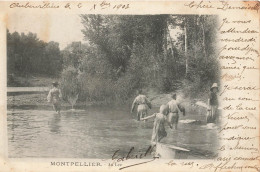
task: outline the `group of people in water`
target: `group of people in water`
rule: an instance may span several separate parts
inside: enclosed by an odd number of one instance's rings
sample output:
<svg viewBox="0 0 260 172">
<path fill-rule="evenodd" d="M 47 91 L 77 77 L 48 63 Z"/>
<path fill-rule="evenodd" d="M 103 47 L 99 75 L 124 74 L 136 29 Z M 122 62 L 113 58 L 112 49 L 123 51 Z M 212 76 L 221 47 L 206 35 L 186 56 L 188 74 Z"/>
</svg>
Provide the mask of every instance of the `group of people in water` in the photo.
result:
<svg viewBox="0 0 260 172">
<path fill-rule="evenodd" d="M 171 129 L 173 126 L 176 130 L 177 128 L 179 118 L 179 114 L 182 113 L 185 117 L 185 108 L 179 103 L 176 101 L 177 96 L 175 93 L 171 95 L 172 99 L 173 100 L 169 101 L 166 105 L 161 105 L 158 113 L 155 113 L 149 116 L 147 116 L 147 112 L 149 107 L 151 110 L 151 103 L 146 96 L 141 94 L 141 91 L 139 91 L 139 95 L 135 98 L 132 105 L 131 112 L 131 114 L 136 106 L 137 106 L 137 120 L 140 121 L 144 121 L 149 119 L 154 118 L 154 124 L 152 136 L 152 144 L 156 144 L 156 143 L 161 141 L 161 139 L 167 136 L 167 133 L 165 129 L 165 123 L 167 123 Z"/>
<path fill-rule="evenodd" d="M 136 106 L 137 106 L 137 120 L 140 121 L 144 121 L 149 119 L 154 118 L 154 123 L 152 137 L 151 142 L 152 140 L 152 144 L 156 144 L 156 143 L 161 141 L 163 138 L 167 136 L 167 133 L 165 129 L 165 123 L 166 125 L 167 123 L 172 130 L 173 126 L 176 131 L 177 129 L 179 119 L 179 115 L 181 112 L 184 117 L 185 115 L 185 110 L 184 106 L 177 101 L 177 97 L 176 93 L 172 94 L 171 96 L 172 100 L 171 100 L 166 104 L 161 105 L 158 113 L 155 113 L 149 116 L 147 116 L 148 110 L 149 107 L 151 110 L 151 103 L 145 95 L 141 94 L 141 91 L 139 91 L 139 95 L 135 98 L 132 105 L 131 112 L 131 114 Z M 218 101 L 217 97 L 218 87 L 217 83 L 214 83 L 210 89 L 210 95 L 208 101 L 208 105 L 206 119 L 207 123 L 215 123 L 218 116 Z"/>
<path fill-rule="evenodd" d="M 185 115 L 185 108 L 177 101 L 177 97 L 176 93 L 172 94 L 171 97 L 172 99 L 166 104 L 161 105 L 158 113 L 155 113 L 149 116 L 148 116 L 148 108 L 152 109 L 152 104 L 145 95 L 143 95 L 140 89 L 138 95 L 133 101 L 131 109 L 131 114 L 137 106 L 137 121 L 145 121 L 154 118 L 154 123 L 152 137 L 152 144 L 156 144 L 156 143 L 161 141 L 161 140 L 168 135 L 165 129 L 165 124 L 169 125 L 170 128 L 177 130 L 178 123 L 179 119 L 179 114 Z M 218 101 L 217 97 L 218 87 L 217 83 L 214 83 L 210 89 L 210 95 L 208 101 L 208 112 L 206 116 L 207 123 L 215 123 L 218 115 L 217 111 L 218 109 Z M 53 88 L 49 92 L 47 98 L 48 102 L 52 103 L 54 109 L 59 115 L 61 108 L 61 101 L 62 97 L 61 90 L 57 87 L 59 86 L 58 82 L 52 82 Z"/>
</svg>

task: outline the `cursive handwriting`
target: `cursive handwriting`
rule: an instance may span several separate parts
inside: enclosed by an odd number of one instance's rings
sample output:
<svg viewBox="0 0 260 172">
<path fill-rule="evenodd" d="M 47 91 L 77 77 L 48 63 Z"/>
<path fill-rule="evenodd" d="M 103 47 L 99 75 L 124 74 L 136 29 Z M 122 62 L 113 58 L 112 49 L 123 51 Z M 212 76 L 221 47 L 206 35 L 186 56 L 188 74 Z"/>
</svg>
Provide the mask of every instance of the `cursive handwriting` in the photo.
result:
<svg viewBox="0 0 260 172">
<path fill-rule="evenodd" d="M 259 55 L 259 54 L 258 50 L 254 48 L 250 45 L 249 44 L 247 45 L 242 47 L 238 46 L 232 46 L 224 45 L 224 46 L 220 48 L 219 54 L 220 54 L 224 51 L 233 51 L 231 52 L 235 51 L 238 51 L 245 52 L 245 56 L 246 55 L 251 52 L 254 52 L 258 57 Z"/>
<path fill-rule="evenodd" d="M 256 127 L 254 126 L 250 126 L 242 125 L 244 124 L 230 126 L 227 122 L 220 130 L 219 132 L 222 132 L 228 130 L 235 130 L 239 129 L 248 130 L 256 130 Z"/>
<path fill-rule="evenodd" d="M 128 3 L 115 3 L 104 1 L 100 2 L 102 3 L 95 3 L 92 5 L 81 3 L 81 2 L 76 4 L 68 2 L 66 2 L 64 6 L 59 5 L 54 2 L 50 3 L 51 2 L 28 2 L 24 3 L 20 2 L 11 3 L 9 6 L 9 8 L 16 8 L 33 9 L 45 9 L 49 8 L 55 9 L 60 8 L 64 8 L 69 10 L 74 9 L 86 8 L 91 11 L 96 10 L 103 10 L 107 9 L 120 10 L 120 9 L 125 10 L 130 8 L 130 4 Z"/>
<path fill-rule="evenodd" d="M 206 1 L 205 3 L 205 1 L 201 1 L 198 3 L 194 1 L 192 1 L 192 2 L 184 4 L 184 6 L 187 6 L 191 8 L 202 9 L 206 9 L 215 8 L 211 3 L 210 1 Z"/>
<path fill-rule="evenodd" d="M 238 140 L 235 146 L 230 147 L 229 150 L 238 150 L 245 151 L 249 151 L 253 152 L 251 151 L 258 152 L 259 152 L 259 149 L 253 145 L 250 145 L 250 147 L 248 146 L 244 146 L 240 145 L 240 141 Z"/>
<path fill-rule="evenodd" d="M 249 10 L 256 11 L 258 13 L 259 8 L 260 4 L 259 2 L 257 2 L 253 4 L 247 3 L 247 5 L 245 6 L 236 6 L 232 4 L 231 4 L 227 1 L 220 1 L 220 3 L 213 4 L 209 1 L 203 1 L 203 0 L 199 2 L 193 1 L 189 3 L 185 3 L 184 6 L 186 6 L 190 8 L 201 9 L 215 9 L 223 11 L 232 10 Z"/>
<path fill-rule="evenodd" d="M 226 117 L 227 119 L 232 120 L 238 121 L 239 120 L 247 120 L 245 121 L 249 122 L 249 119 L 247 115 L 241 115 L 237 112 L 235 112 L 231 114 L 229 113 Z"/>
<path fill-rule="evenodd" d="M 59 5 L 55 5 L 55 3 L 43 2 L 41 2 L 43 3 L 39 5 L 33 4 L 30 2 L 25 3 L 25 4 L 17 2 L 13 3 L 11 3 L 9 7 L 10 8 L 37 8 L 41 9 L 52 8 L 60 8 L 60 6 Z"/>
<path fill-rule="evenodd" d="M 125 155 L 127 156 L 121 156 L 118 154 L 120 150 L 121 149 L 116 150 L 112 156 L 112 160 L 116 160 L 114 161 L 119 162 L 125 161 L 129 159 L 141 159 L 145 157 L 146 157 L 152 153 L 154 148 L 156 147 L 154 146 L 149 146 L 145 152 L 143 153 L 134 154 L 133 151 L 134 151 L 134 147 L 131 147 L 127 154 Z M 154 160 L 160 158 L 155 156 L 154 156 L 153 155 L 152 160 L 145 161 L 143 162 L 130 165 L 123 167 L 120 168 L 119 170 L 120 170 L 131 167 L 147 163 L 154 161 Z"/>
<path fill-rule="evenodd" d="M 237 91 L 256 91 L 260 89 L 255 86 L 230 86 L 229 84 L 225 84 L 227 85 L 224 85 L 224 89 L 223 90 L 220 94 L 221 95 L 228 91 L 234 90 Z"/>
<path fill-rule="evenodd" d="M 259 166 L 255 165 L 256 166 L 252 166 L 244 165 L 246 166 L 239 165 L 238 166 L 236 162 L 231 163 L 231 161 L 225 161 L 227 162 L 222 162 L 216 165 L 212 163 L 201 166 L 199 169 L 214 169 L 214 172 L 225 170 L 238 170 L 242 171 L 243 168 L 247 169 L 251 168 L 249 169 L 254 169 L 258 171 L 260 169 Z"/>
<path fill-rule="evenodd" d="M 116 150 L 112 156 L 112 160 L 116 160 L 117 162 L 124 161 L 130 159 L 141 159 L 147 156 L 152 153 L 153 150 L 155 146 L 149 146 L 146 151 L 145 153 L 137 154 L 133 154 L 134 148 L 135 147 L 131 147 L 127 154 L 125 155 L 127 156 L 122 156 L 118 155 L 118 153 L 120 150 L 121 149 Z"/>
<path fill-rule="evenodd" d="M 216 8 L 219 10 L 225 11 L 228 10 L 254 10 L 258 12 L 259 8 L 259 2 L 258 2 L 253 5 L 250 5 L 248 2 L 247 6 L 235 6 L 231 5 L 228 1 L 221 1 L 221 6 Z"/>
</svg>

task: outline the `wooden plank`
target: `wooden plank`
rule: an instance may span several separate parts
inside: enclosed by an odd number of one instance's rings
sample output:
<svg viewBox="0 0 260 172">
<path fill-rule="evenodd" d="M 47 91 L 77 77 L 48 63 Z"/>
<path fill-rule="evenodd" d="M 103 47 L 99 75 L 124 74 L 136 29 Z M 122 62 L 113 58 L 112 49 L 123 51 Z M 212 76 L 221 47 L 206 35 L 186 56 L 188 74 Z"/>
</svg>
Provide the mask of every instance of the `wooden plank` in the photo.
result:
<svg viewBox="0 0 260 172">
<path fill-rule="evenodd" d="M 187 159 L 189 155 L 189 153 L 188 155 L 189 150 L 172 145 L 168 144 L 157 143 L 156 148 L 156 152 L 161 158 L 168 159 Z"/>
<path fill-rule="evenodd" d="M 190 151 L 190 150 L 183 148 L 172 145 L 168 144 L 166 144 L 158 143 L 162 146 L 163 146 L 173 149 L 177 150 L 186 151 L 186 152 Z"/>
</svg>

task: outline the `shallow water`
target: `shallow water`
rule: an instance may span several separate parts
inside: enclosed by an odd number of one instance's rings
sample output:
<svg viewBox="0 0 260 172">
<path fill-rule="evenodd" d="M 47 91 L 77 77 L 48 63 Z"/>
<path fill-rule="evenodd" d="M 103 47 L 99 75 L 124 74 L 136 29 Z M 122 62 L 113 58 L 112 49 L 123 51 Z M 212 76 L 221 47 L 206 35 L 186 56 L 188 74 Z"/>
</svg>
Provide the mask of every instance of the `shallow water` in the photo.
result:
<svg viewBox="0 0 260 172">
<path fill-rule="evenodd" d="M 8 149 L 9 157 L 16 158 L 34 157 L 41 158 L 93 158 L 102 159 L 111 158 L 115 151 L 119 149 L 118 154 L 126 156 L 131 147 L 134 147 L 134 154 L 145 152 L 149 146 L 153 127 L 153 119 L 146 122 L 138 122 L 135 120 L 135 114 L 130 114 L 127 108 L 116 109 L 108 108 L 89 107 L 85 110 L 77 111 L 63 111 L 60 116 L 52 111 L 36 110 L 28 110 L 16 109 L 12 112 L 8 112 Z M 166 129 L 168 136 L 162 140 L 163 143 L 172 144 L 191 150 L 192 158 L 200 158 L 204 159 L 211 158 L 216 151 L 217 143 L 217 128 L 207 127 L 204 121 L 205 116 L 190 113 L 185 117 L 180 116 L 180 122 L 177 131 L 170 129 L 167 125 Z M 156 111 L 154 108 L 149 114 Z"/>
</svg>

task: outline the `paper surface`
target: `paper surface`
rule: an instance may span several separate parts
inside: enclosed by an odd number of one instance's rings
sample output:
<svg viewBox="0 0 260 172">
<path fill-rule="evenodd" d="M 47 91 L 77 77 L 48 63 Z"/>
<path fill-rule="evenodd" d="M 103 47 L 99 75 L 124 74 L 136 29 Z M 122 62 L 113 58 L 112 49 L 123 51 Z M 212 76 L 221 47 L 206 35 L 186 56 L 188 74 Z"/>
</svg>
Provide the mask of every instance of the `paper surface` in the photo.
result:
<svg viewBox="0 0 260 172">
<path fill-rule="evenodd" d="M 0 38 L 1 78 L 0 105 L 1 109 L 0 152 L 0 171 L 106 171 L 219 171 L 260 171 L 259 156 L 259 38 L 259 9 L 260 3 L 255 1 L 186 1 L 182 2 L 178 1 L 126 1 L 66 2 L 45 1 L 31 2 L 21 1 L 17 2 L 3 1 L 0 5 Z M 218 139 L 217 154 L 213 159 L 204 158 L 200 159 L 164 159 L 155 157 L 148 159 L 142 158 L 149 148 L 144 146 L 144 152 L 134 152 L 131 159 L 126 158 L 129 149 L 119 151 L 126 152 L 124 155 L 114 156 L 117 150 L 111 150 L 111 158 L 101 157 L 93 159 L 79 157 L 67 158 L 66 150 L 57 158 L 38 155 L 34 157 L 27 156 L 21 152 L 25 157 L 10 157 L 8 142 L 11 136 L 8 130 L 8 123 L 7 92 L 7 42 L 6 31 L 7 27 L 11 32 L 17 31 L 24 32 L 37 32 L 39 39 L 46 42 L 53 41 L 58 41 L 63 49 L 72 41 L 84 41 L 81 30 L 85 28 L 80 24 L 79 14 L 148 15 L 164 14 L 179 15 L 212 15 L 217 16 L 218 24 L 216 40 L 217 59 L 221 72 L 220 76 L 219 97 L 221 116 L 221 124 L 214 126 L 207 125 L 203 127 L 217 127 L 216 131 Z M 56 147 L 50 147 L 54 151 L 66 143 L 60 140 Z M 136 145 L 118 140 L 119 144 L 126 145 L 130 148 Z M 75 147 L 75 152 L 81 152 Z M 65 22 L 67 28 L 62 27 Z M 197 119 L 185 122 L 190 123 Z M 184 123 L 180 119 L 179 124 Z M 152 126 L 149 131 L 152 133 Z M 64 133 L 70 136 L 71 133 Z M 24 113 L 29 113 L 28 109 Z"/>
</svg>

